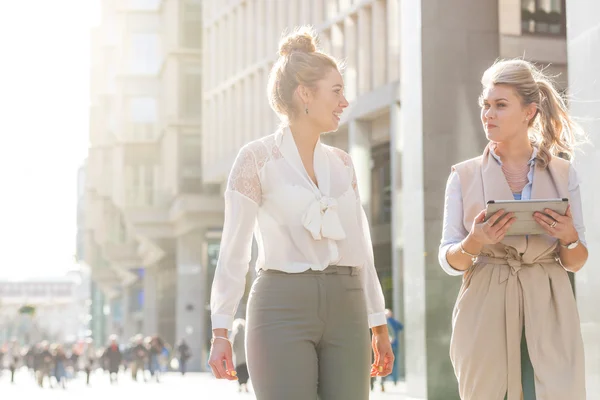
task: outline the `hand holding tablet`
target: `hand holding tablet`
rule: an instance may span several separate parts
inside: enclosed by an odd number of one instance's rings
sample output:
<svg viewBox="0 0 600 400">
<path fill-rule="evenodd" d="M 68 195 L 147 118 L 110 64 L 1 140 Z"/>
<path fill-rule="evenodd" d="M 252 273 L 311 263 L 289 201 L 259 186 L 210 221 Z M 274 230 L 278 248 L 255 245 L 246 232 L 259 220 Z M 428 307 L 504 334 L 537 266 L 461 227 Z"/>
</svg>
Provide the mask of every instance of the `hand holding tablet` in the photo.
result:
<svg viewBox="0 0 600 400">
<path fill-rule="evenodd" d="M 550 210 L 560 216 L 565 216 L 568 206 L 568 199 L 565 198 L 561 199 L 525 200 L 506 200 L 488 201 L 484 221 L 488 221 L 490 217 L 500 210 L 504 210 L 504 213 L 514 213 L 515 222 L 507 229 L 506 236 L 519 235 L 552 234 L 548 229 L 555 228 L 557 221 L 546 210 Z M 540 213 L 539 222 L 545 222 L 549 225 L 547 230 L 539 224 L 534 213 Z"/>
</svg>

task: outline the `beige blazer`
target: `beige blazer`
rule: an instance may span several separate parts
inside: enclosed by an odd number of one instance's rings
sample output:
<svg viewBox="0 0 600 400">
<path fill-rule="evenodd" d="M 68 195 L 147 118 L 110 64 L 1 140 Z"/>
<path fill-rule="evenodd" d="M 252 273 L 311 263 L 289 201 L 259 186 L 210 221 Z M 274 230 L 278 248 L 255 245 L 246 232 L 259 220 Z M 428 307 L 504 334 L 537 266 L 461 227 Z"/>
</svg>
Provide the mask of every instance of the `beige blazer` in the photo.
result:
<svg viewBox="0 0 600 400">
<path fill-rule="evenodd" d="M 574 296 L 567 273 L 559 263 L 557 240 L 547 235 L 507 236 L 502 242 L 484 247 L 482 254 L 463 276 L 463 281 L 453 313 L 453 329 L 450 348 L 450 355 L 458 382 L 461 400 L 503 400 L 506 393 L 508 400 L 520 400 L 522 395 L 520 353 L 520 344 L 524 327 L 531 360 L 535 373 L 536 396 L 538 400 L 585 400 L 584 354 L 578 313 Z M 460 178 L 464 212 L 464 226 L 469 232 L 473 220 L 489 200 L 512 200 L 513 196 L 501 168 L 486 148 L 483 155 L 453 166 Z M 535 166 L 531 199 L 568 198 L 569 162 L 554 156 L 546 169 Z"/>
</svg>

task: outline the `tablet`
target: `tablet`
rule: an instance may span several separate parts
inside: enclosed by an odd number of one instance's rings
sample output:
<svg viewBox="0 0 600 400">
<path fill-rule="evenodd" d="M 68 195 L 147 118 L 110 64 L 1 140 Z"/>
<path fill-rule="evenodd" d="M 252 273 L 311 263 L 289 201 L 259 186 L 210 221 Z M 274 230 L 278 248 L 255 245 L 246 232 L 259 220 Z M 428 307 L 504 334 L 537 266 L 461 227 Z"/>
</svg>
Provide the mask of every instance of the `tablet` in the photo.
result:
<svg viewBox="0 0 600 400">
<path fill-rule="evenodd" d="M 542 227 L 540 227 L 533 217 L 533 213 L 537 211 L 545 214 L 543 209 L 549 209 L 565 216 L 568 204 L 568 199 L 564 198 L 560 199 L 526 200 L 492 200 L 487 202 L 485 221 L 487 221 L 493 214 L 502 209 L 506 212 L 513 212 L 517 219 L 509 229 L 505 236 L 518 235 L 527 235 L 546 234 Z"/>
</svg>

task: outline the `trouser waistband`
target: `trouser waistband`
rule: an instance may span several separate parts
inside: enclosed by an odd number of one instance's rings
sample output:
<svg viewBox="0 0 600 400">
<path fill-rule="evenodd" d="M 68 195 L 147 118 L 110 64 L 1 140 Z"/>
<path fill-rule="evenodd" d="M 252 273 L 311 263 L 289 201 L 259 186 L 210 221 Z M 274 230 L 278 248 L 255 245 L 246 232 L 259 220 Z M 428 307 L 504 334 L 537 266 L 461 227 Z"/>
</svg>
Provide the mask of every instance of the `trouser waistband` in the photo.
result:
<svg viewBox="0 0 600 400">
<path fill-rule="evenodd" d="M 357 276 L 359 271 L 358 267 L 331 265 L 324 270 L 314 270 L 310 269 L 303 272 L 297 273 L 289 273 L 284 271 L 272 269 L 264 270 L 260 269 L 259 274 L 272 274 L 295 275 L 332 275 L 330 274 L 346 275 Z"/>
</svg>

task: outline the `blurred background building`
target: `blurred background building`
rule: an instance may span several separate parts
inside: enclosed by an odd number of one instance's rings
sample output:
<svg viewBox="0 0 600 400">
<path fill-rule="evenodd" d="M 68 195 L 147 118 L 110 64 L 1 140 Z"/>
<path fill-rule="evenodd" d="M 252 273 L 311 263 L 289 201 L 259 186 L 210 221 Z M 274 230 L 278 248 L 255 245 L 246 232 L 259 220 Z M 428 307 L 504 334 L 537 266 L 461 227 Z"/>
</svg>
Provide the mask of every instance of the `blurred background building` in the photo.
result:
<svg viewBox="0 0 600 400">
<path fill-rule="evenodd" d="M 410 397 L 447 400 L 456 394 L 456 384 L 448 356 L 451 312 L 461 280 L 444 275 L 437 261 L 446 180 L 452 163 L 481 154 L 486 140 L 479 119 L 480 74 L 498 58 L 523 57 L 547 67 L 561 90 L 571 95 L 571 107 L 597 144 L 600 89 L 593 74 L 600 69 L 600 57 L 591 50 L 600 47 L 600 17 L 589 9 L 597 6 L 586 0 L 490 0 L 467 2 L 456 0 L 168 0 L 104 1 L 101 26 L 93 32 L 90 149 L 85 171 L 84 232 L 83 258 L 92 270 L 92 327 L 100 338 L 114 332 L 126 337 L 135 333 L 159 334 L 171 343 L 185 336 L 191 345 L 196 369 L 205 366 L 210 330 L 208 298 L 219 245 L 223 214 L 222 193 L 234 158 L 242 144 L 274 132 L 279 122 L 269 107 L 266 95 L 267 76 L 276 58 L 281 32 L 303 24 L 312 24 L 319 33 L 323 50 L 345 61 L 345 86 L 351 105 L 344 113 L 339 131 L 325 136 L 323 141 L 349 151 L 356 165 L 360 193 L 372 227 L 376 264 L 388 304 L 405 326 L 402 366 Z M 576 286 L 590 367 L 587 374 L 590 387 L 600 388 L 600 368 L 599 315 L 593 311 L 595 282 L 600 280 L 593 268 L 586 268 L 577 275 Z M 587 221 L 600 221 L 600 215 L 592 208 L 599 189 L 591 184 L 591 173 L 600 167 L 600 153 L 590 147 L 576 159 L 583 185 L 584 208 Z M 591 248 L 600 245 L 600 225 L 588 222 L 588 242 Z M 591 267 L 600 261 L 593 252 L 588 263 Z"/>
<path fill-rule="evenodd" d="M 75 267 L 65 276 L 45 279 L 41 278 L 22 280 L 17 281 L 11 280 L 0 281 L 0 343 L 4 343 L 14 337 L 24 344 L 31 344 L 46 340 L 63 343 L 72 343 L 79 339 L 85 338 L 89 333 L 89 318 L 88 309 L 89 289 L 91 284 L 89 274 L 79 268 Z"/>
<path fill-rule="evenodd" d="M 212 228 L 222 226 L 223 203 L 216 186 L 204 183 L 202 178 L 201 141 L 202 102 L 201 81 L 202 1 L 102 1 L 102 18 L 100 26 L 92 32 L 90 146 L 85 175 L 85 241 L 83 258 L 90 267 L 94 281 L 93 316 L 103 321 L 92 323 L 100 340 L 106 341 L 106 335 L 117 333 L 124 340 L 139 332 L 148 335 L 158 334 L 171 345 L 185 337 L 194 355 L 189 368 L 200 369 L 210 336 L 206 306 L 209 283 L 206 278 L 207 236 Z"/>
</svg>

